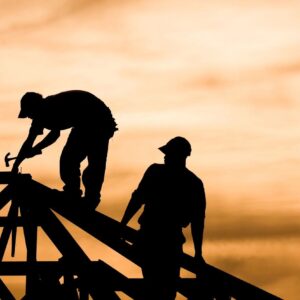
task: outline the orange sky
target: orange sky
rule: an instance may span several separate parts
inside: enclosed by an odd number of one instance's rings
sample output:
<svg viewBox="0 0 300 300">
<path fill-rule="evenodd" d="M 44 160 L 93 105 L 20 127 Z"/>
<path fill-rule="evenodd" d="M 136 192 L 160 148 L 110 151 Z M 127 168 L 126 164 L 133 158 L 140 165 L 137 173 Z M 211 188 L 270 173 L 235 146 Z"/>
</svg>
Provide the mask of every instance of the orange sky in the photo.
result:
<svg viewBox="0 0 300 300">
<path fill-rule="evenodd" d="M 286 299 L 294 299 L 300 292 L 299 271 L 300 211 L 298 183 L 300 179 L 300 125 L 299 121 L 300 99 L 300 34 L 300 1 L 255 0 L 243 2 L 234 0 L 212 1 L 186 0 L 162 0 L 158 1 L 134 0 L 97 1 L 77 0 L 53 0 L 42 3 L 37 0 L 2 0 L 0 13 L 0 132 L 1 138 L 0 153 L 3 157 L 9 151 L 15 155 L 27 133 L 30 121 L 17 119 L 20 97 L 27 91 L 35 91 L 47 95 L 70 89 L 82 89 L 90 91 L 106 102 L 113 112 L 120 129 L 111 142 L 102 202 L 98 209 L 120 220 L 131 194 L 149 164 L 162 161 L 162 155 L 156 149 L 177 134 L 187 137 L 193 145 L 192 155 L 188 161 L 188 167 L 204 180 L 208 203 L 204 246 L 204 254 L 208 262 Z M 59 155 L 67 133 L 55 145 L 44 151 L 43 155 L 24 162 L 22 172 L 30 172 L 35 179 L 52 187 L 62 188 L 58 173 Z M 101 257 L 93 240 L 78 232 L 78 238 L 94 259 Z M 41 256 L 45 259 L 55 254 L 47 253 L 46 241 L 41 243 Z M 124 264 L 124 273 L 135 275 L 139 272 L 133 266 Z M 187 244 L 187 252 L 193 245 Z M 119 258 L 110 258 L 118 263 Z M 2 170 L 6 170 L 3 161 Z"/>
</svg>

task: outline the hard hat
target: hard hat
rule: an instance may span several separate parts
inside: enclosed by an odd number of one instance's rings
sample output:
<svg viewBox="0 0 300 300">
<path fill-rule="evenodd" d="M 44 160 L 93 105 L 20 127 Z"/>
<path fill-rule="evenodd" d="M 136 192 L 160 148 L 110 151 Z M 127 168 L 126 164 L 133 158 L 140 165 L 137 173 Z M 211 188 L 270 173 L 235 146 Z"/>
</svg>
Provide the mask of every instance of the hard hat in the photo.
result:
<svg viewBox="0 0 300 300">
<path fill-rule="evenodd" d="M 178 136 L 172 139 L 163 146 L 158 149 L 163 152 L 165 154 L 173 154 L 185 156 L 190 156 L 191 152 L 191 146 L 189 142 L 185 138 Z"/>
<path fill-rule="evenodd" d="M 21 108 L 18 118 L 25 118 L 28 116 L 28 112 L 33 111 L 31 110 L 35 109 L 42 99 L 42 97 L 40 94 L 33 92 L 27 92 L 21 99 Z"/>
</svg>

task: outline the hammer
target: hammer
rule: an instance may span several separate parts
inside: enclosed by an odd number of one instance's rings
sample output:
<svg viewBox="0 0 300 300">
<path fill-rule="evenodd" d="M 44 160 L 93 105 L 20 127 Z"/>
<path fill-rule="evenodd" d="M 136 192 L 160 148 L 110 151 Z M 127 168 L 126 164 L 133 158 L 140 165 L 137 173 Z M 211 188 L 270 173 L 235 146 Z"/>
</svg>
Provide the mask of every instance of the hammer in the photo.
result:
<svg viewBox="0 0 300 300">
<path fill-rule="evenodd" d="M 10 160 L 14 160 L 18 157 L 8 157 L 10 156 L 10 152 L 8 152 L 5 156 L 5 163 L 6 167 L 9 167 L 9 162 Z"/>
</svg>

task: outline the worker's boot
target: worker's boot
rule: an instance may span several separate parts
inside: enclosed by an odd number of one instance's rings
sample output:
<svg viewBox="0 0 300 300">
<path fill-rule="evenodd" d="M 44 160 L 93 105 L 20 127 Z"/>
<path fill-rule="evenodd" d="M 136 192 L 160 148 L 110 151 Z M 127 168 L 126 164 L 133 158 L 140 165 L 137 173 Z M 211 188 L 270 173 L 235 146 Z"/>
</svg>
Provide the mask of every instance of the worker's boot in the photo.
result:
<svg viewBox="0 0 300 300">
<path fill-rule="evenodd" d="M 96 209 L 100 202 L 100 194 L 98 193 L 90 193 L 86 191 L 85 194 L 85 196 L 83 198 L 84 205 L 89 209 L 94 210 Z"/>
<path fill-rule="evenodd" d="M 75 203 L 80 201 L 81 200 L 82 192 L 80 189 L 67 188 L 69 187 L 65 186 L 64 186 L 64 194 L 67 200 L 71 202 L 69 203 L 75 204 Z"/>
</svg>

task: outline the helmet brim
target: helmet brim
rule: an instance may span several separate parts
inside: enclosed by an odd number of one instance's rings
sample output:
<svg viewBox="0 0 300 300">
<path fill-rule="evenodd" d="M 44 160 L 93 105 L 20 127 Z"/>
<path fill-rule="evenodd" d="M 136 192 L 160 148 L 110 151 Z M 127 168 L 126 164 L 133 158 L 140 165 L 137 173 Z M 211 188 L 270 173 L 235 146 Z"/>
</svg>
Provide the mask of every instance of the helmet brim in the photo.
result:
<svg viewBox="0 0 300 300">
<path fill-rule="evenodd" d="M 158 148 L 162 153 L 167 154 L 167 148 L 165 144 L 164 146 L 162 146 Z"/>
<path fill-rule="evenodd" d="M 27 116 L 27 114 L 22 110 L 21 110 L 18 116 L 18 118 L 26 118 Z"/>
</svg>

